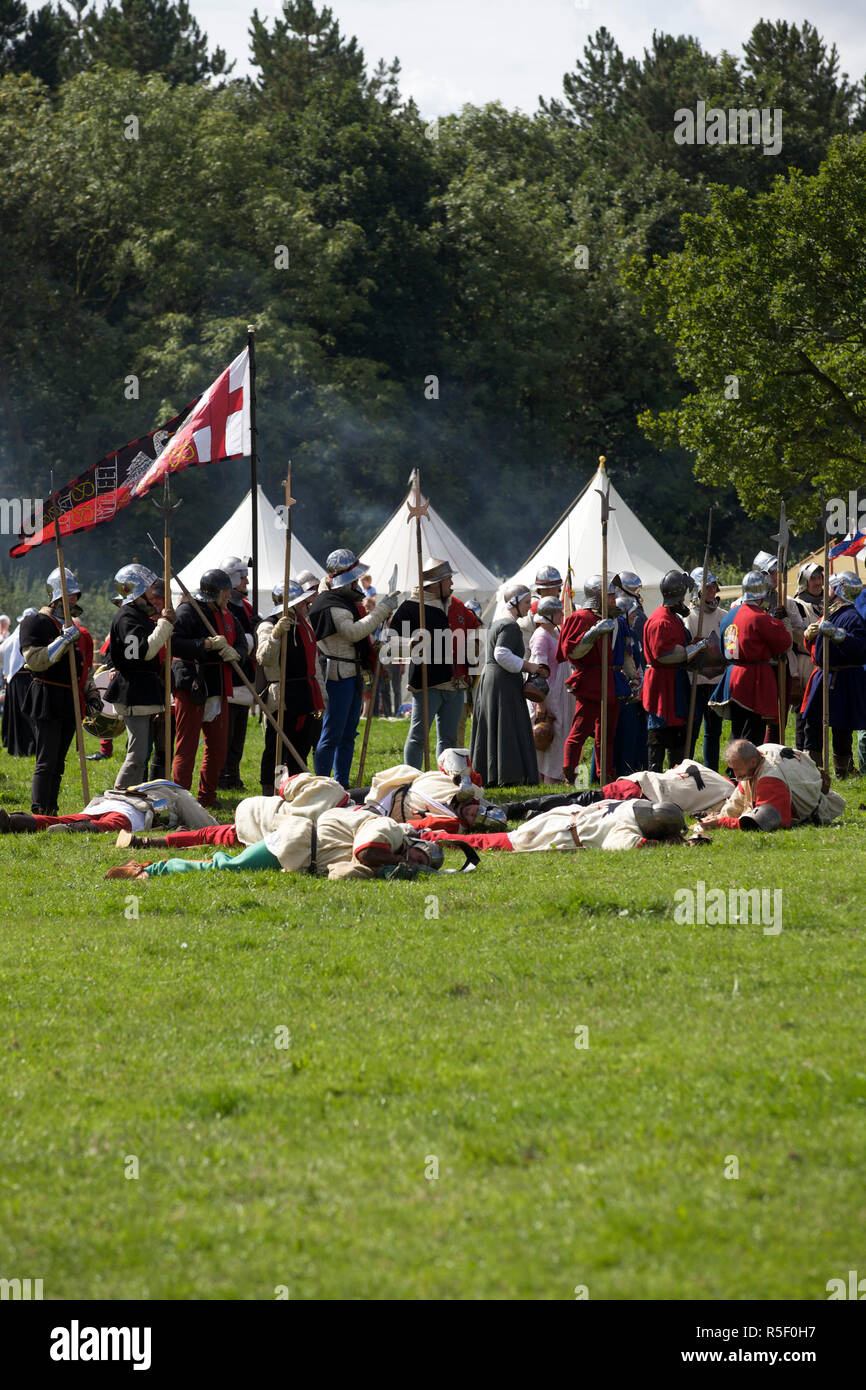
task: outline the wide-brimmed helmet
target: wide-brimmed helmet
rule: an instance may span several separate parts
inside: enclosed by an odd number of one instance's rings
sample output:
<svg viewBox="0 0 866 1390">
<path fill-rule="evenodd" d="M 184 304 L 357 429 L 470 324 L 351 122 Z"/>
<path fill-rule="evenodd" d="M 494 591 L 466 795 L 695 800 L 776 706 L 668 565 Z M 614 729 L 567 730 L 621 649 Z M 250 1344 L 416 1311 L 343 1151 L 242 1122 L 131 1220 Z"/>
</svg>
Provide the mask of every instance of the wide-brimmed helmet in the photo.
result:
<svg viewBox="0 0 866 1390">
<path fill-rule="evenodd" d="M 326 561 L 326 570 L 331 579 L 331 586 L 333 590 L 351 587 L 357 583 L 367 571 L 366 567 L 359 562 L 355 554 L 347 548 L 339 548 L 328 555 Z"/>
<path fill-rule="evenodd" d="M 829 590 L 831 594 L 846 601 L 853 602 L 859 595 L 863 588 L 863 584 L 858 575 L 851 571 L 843 571 L 831 575 L 829 582 Z"/>
<path fill-rule="evenodd" d="M 157 582 L 158 576 L 150 569 L 142 565 L 133 563 L 124 566 L 114 575 L 114 581 L 118 586 L 119 596 L 123 605 L 131 603 L 144 595 L 146 591 Z"/>
</svg>

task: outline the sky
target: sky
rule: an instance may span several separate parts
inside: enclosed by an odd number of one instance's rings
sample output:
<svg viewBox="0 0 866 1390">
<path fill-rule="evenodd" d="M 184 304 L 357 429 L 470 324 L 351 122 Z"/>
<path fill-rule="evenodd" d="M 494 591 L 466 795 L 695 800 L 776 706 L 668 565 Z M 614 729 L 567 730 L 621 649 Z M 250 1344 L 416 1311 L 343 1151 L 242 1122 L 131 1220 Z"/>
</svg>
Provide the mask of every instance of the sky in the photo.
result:
<svg viewBox="0 0 866 1390">
<path fill-rule="evenodd" d="M 571 70 L 588 36 L 603 24 L 610 30 L 627 56 L 639 56 L 655 28 L 676 34 L 694 34 L 711 53 L 724 49 L 737 54 L 758 18 L 800 23 L 806 17 L 839 52 L 843 69 L 854 81 L 866 74 L 866 26 L 863 22 L 863 0 L 723 0 L 529 0 L 330 0 L 344 36 L 356 36 L 372 70 L 379 58 L 399 57 L 402 67 L 401 92 L 414 98 L 425 117 L 457 112 L 464 103 L 481 104 L 492 100 L 533 113 L 539 96 L 559 96 L 564 73 Z M 282 13 L 282 0 L 191 0 L 190 8 L 211 41 L 237 60 L 236 75 L 249 72 L 248 18 L 255 7 L 264 20 Z"/>
</svg>

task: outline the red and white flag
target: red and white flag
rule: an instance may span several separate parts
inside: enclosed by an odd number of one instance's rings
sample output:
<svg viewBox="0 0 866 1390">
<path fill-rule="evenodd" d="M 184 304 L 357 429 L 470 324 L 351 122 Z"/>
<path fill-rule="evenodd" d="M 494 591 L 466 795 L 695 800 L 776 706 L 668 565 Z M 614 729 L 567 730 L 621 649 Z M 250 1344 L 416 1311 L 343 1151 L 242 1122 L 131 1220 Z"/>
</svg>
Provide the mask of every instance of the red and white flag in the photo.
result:
<svg viewBox="0 0 866 1390">
<path fill-rule="evenodd" d="M 131 497 L 142 497 L 169 473 L 174 473 L 191 466 L 199 466 L 224 459 L 248 456 L 251 449 L 249 352 L 246 347 L 203 394 L 188 418 L 148 469 L 131 489 Z"/>
</svg>

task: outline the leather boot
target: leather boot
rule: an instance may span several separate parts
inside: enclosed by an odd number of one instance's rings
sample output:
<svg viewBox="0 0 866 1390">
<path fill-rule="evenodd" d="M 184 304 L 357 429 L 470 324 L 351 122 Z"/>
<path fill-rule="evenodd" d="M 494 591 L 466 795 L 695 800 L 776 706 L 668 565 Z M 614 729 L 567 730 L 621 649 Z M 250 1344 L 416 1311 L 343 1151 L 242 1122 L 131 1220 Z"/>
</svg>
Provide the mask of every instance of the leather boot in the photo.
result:
<svg viewBox="0 0 866 1390">
<path fill-rule="evenodd" d="M 33 816 L 28 813 L 20 812 L 9 813 L 0 807 L 0 834 L 9 833 L 35 833 L 38 827 Z"/>
<path fill-rule="evenodd" d="M 834 773 L 837 779 L 847 777 L 849 775 L 849 760 L 844 757 L 839 757 L 834 754 L 833 757 Z"/>
<path fill-rule="evenodd" d="M 137 835 L 128 830 L 121 830 L 114 845 L 121 848 L 167 848 L 167 835 Z"/>
</svg>

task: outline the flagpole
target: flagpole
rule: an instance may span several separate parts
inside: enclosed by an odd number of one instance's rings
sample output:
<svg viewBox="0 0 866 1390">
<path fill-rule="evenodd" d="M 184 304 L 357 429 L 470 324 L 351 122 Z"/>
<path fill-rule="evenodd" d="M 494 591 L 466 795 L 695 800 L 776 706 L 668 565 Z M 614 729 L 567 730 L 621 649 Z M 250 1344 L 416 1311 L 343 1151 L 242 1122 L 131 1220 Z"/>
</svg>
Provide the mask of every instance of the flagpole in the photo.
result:
<svg viewBox="0 0 866 1390">
<path fill-rule="evenodd" d="M 82 790 L 85 806 L 89 803 L 90 799 L 84 742 L 79 683 L 74 643 L 68 649 L 71 687 Z M 64 617 L 64 626 L 68 628 L 72 623 L 65 568 L 59 525 L 59 510 L 55 509 L 55 538 Z M 54 493 L 52 475 L 51 482 L 52 498 Z"/>
<path fill-rule="evenodd" d="M 599 785 L 603 787 L 607 780 L 608 679 L 610 648 L 609 641 L 610 634 L 604 632 L 602 636 L 601 661 L 601 699 L 599 719 L 600 729 L 600 746 L 596 750 L 596 760 Z M 609 510 L 609 489 L 610 485 L 608 481 L 606 490 L 597 489 L 601 498 L 602 573 L 601 620 L 607 620 L 608 612 L 607 534 Z M 605 456 L 599 456 L 599 471 L 605 474 Z"/>
<path fill-rule="evenodd" d="M 164 517 L 164 602 L 165 608 L 172 610 L 171 595 L 171 549 L 170 520 L 172 513 L 182 505 L 182 498 L 173 504 L 171 500 L 170 483 L 171 474 L 168 468 L 164 476 L 164 487 L 162 504 L 153 499 L 153 504 Z M 163 670 L 164 684 L 165 725 L 164 730 L 164 777 L 171 779 L 171 723 L 172 701 L 171 674 L 171 631 L 164 647 L 164 666 Z"/>
<path fill-rule="evenodd" d="M 252 551 L 253 599 L 254 611 L 259 612 L 258 583 L 258 497 L 256 399 L 256 375 L 255 330 L 254 325 L 248 325 L 248 350 L 250 393 L 249 407 L 250 417 L 250 464 L 251 498 Z"/>
<path fill-rule="evenodd" d="M 409 513 L 408 522 L 414 517 L 416 524 L 416 544 L 419 599 L 419 629 L 423 635 L 425 628 L 425 616 L 421 522 L 422 516 L 429 516 L 427 500 L 422 499 L 420 488 L 420 470 L 415 469 L 409 482 L 414 485 L 414 502 L 407 501 Z M 429 712 L 427 670 L 427 664 L 422 650 L 421 670 L 422 684 L 422 708 L 424 727 L 423 756 L 424 770 L 429 771 Z"/>
<path fill-rule="evenodd" d="M 708 512 L 707 534 L 699 602 L 697 629 L 693 639 L 696 643 L 701 641 L 703 627 L 710 553 L 712 517 L 712 505 Z M 698 670 L 696 668 L 691 674 L 691 683 L 685 739 L 684 757 L 692 760 L 692 734 L 694 726 Z"/>
</svg>

